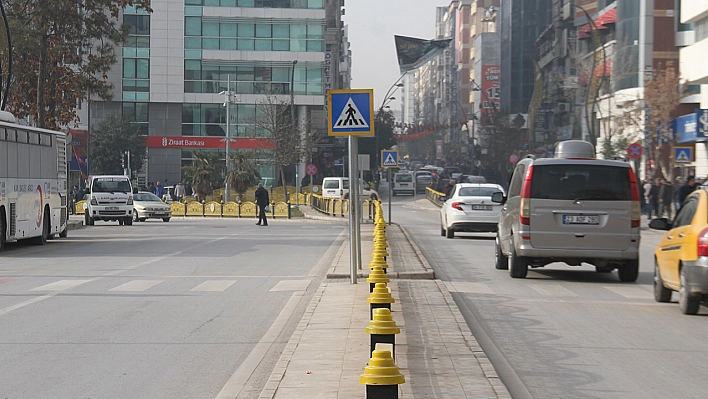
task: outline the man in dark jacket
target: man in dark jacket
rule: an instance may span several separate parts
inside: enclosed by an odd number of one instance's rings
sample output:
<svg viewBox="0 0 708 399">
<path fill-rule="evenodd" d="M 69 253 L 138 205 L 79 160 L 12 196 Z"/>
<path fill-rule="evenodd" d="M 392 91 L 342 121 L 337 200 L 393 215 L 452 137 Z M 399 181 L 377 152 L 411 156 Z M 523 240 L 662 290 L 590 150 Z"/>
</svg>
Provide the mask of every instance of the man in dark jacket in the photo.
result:
<svg viewBox="0 0 708 399">
<path fill-rule="evenodd" d="M 678 204 L 682 204 L 686 197 L 693 192 L 696 188 L 696 181 L 694 176 L 688 176 L 684 184 L 678 188 L 678 192 L 677 197 Z M 678 213 L 678 208 L 677 211 Z"/>
<path fill-rule="evenodd" d="M 262 183 L 259 183 L 256 191 L 255 192 L 255 200 L 259 210 L 259 219 L 256 225 L 268 226 L 265 209 L 269 204 L 269 196 L 268 191 L 264 188 Z"/>
<path fill-rule="evenodd" d="M 660 196 L 661 180 L 662 179 L 658 178 L 653 181 L 649 196 L 650 196 L 650 203 L 651 207 L 649 215 L 650 220 L 652 217 L 652 213 L 656 217 L 660 217 L 660 212 L 659 214 L 660 206 L 659 200 Z"/>
<path fill-rule="evenodd" d="M 673 191 L 673 186 L 670 181 L 662 179 L 659 197 L 660 205 L 660 211 L 659 216 L 663 217 L 665 214 L 668 219 L 672 219 L 672 213 Z"/>
</svg>

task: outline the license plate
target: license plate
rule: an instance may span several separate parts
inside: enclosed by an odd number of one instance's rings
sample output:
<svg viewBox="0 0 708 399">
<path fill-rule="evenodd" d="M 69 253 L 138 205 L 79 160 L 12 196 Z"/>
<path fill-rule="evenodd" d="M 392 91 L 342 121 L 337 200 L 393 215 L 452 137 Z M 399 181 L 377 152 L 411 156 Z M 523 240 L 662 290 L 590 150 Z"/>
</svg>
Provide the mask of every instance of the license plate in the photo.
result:
<svg viewBox="0 0 708 399">
<path fill-rule="evenodd" d="M 599 216 L 592 216 L 570 215 L 563 215 L 563 224 L 584 224 L 595 225 L 599 224 Z"/>
<path fill-rule="evenodd" d="M 164 212 L 154 212 L 155 215 L 164 215 Z"/>
<path fill-rule="evenodd" d="M 105 207 L 105 210 L 114 211 L 120 210 L 119 209 L 119 207 Z"/>
<path fill-rule="evenodd" d="M 470 209 L 475 210 L 490 211 L 492 210 L 492 206 L 490 205 L 472 205 L 472 208 Z"/>
</svg>

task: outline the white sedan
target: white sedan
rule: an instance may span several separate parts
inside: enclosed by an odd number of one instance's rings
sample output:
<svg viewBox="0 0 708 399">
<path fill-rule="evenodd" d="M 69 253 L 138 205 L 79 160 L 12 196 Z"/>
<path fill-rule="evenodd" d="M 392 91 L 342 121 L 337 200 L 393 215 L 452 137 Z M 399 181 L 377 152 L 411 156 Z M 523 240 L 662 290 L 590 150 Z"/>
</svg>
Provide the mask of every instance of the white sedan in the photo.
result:
<svg viewBox="0 0 708 399">
<path fill-rule="evenodd" d="M 455 232 L 496 232 L 502 205 L 491 201 L 492 194 L 496 192 L 504 192 L 503 188 L 497 184 L 481 183 L 460 183 L 455 185 L 441 208 L 441 237 L 454 238 Z"/>
<path fill-rule="evenodd" d="M 161 219 L 165 222 L 169 222 L 172 215 L 171 207 L 154 194 L 149 192 L 139 192 L 133 195 L 133 199 L 134 209 L 133 213 L 135 222 L 142 222 L 149 218 L 154 218 Z"/>
</svg>

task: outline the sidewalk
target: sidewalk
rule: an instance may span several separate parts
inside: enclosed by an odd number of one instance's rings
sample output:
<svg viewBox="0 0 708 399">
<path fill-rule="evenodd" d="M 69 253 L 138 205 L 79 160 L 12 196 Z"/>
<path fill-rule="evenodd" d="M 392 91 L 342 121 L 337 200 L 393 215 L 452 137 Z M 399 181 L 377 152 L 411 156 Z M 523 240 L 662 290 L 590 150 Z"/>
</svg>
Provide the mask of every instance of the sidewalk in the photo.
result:
<svg viewBox="0 0 708 399">
<path fill-rule="evenodd" d="M 426 397 L 431 398 L 507 398 L 511 397 L 469 329 L 446 287 L 440 280 L 434 280 L 434 272 L 418 249 L 399 226 L 392 225 L 386 228 L 390 251 L 388 276 L 392 279 L 388 285 L 396 302 L 392 306 L 393 319 L 402 332 L 396 336 L 396 363 L 407 381 L 398 387 L 400 398 Z M 369 336 L 364 332 L 369 323 L 369 284 L 365 282 L 372 251 L 373 223 L 365 223 L 361 225 L 362 268 L 358 274 L 358 284 L 350 284 L 349 244 L 348 240 L 341 246 L 329 271 L 327 280 L 321 284 L 276 366 L 259 398 L 277 399 L 304 398 L 365 398 L 365 386 L 359 384 L 359 379 L 369 359 Z M 329 220 L 335 219 L 302 206 L 305 217 Z"/>
</svg>

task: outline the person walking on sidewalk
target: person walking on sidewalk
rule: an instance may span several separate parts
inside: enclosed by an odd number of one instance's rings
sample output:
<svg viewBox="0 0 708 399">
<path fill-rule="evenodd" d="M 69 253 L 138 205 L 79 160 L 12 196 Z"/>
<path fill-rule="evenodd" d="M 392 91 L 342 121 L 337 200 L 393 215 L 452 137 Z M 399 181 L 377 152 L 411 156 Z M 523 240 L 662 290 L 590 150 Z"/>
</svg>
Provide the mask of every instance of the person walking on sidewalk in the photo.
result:
<svg viewBox="0 0 708 399">
<path fill-rule="evenodd" d="M 652 183 L 652 185 L 649 196 L 650 196 L 650 203 L 651 207 L 649 215 L 649 219 L 653 218 L 652 217 L 652 213 L 656 217 L 660 217 L 659 212 L 660 208 L 659 199 L 660 198 L 659 193 L 661 186 L 661 178 L 656 178 Z"/>
<path fill-rule="evenodd" d="M 258 207 L 259 213 L 259 219 L 256 225 L 268 226 L 265 209 L 269 204 L 269 196 L 268 191 L 264 188 L 262 183 L 259 183 L 256 191 L 255 192 L 255 200 Z"/>
<path fill-rule="evenodd" d="M 662 180 L 659 197 L 660 205 L 660 217 L 666 216 L 670 221 L 672 218 L 673 188 L 673 186 L 670 181 L 666 180 Z"/>
<path fill-rule="evenodd" d="M 677 198 L 677 202 L 680 206 L 689 194 L 691 194 L 696 188 L 696 181 L 694 176 L 690 175 L 686 177 L 686 181 L 683 185 L 678 188 Z"/>
</svg>

